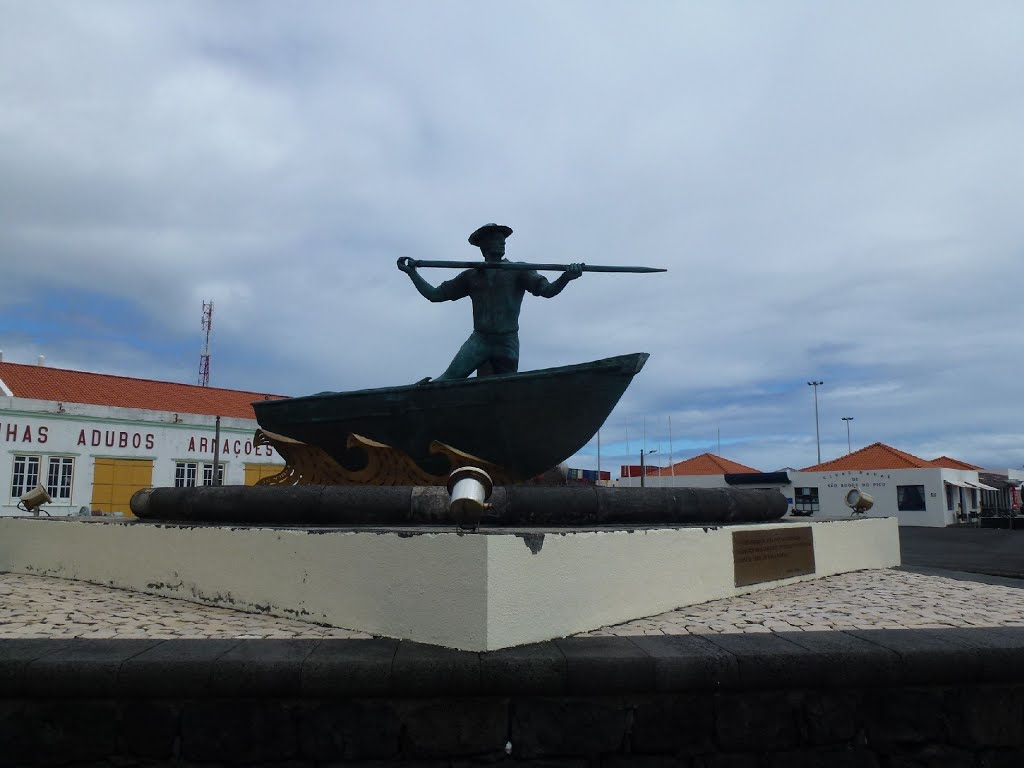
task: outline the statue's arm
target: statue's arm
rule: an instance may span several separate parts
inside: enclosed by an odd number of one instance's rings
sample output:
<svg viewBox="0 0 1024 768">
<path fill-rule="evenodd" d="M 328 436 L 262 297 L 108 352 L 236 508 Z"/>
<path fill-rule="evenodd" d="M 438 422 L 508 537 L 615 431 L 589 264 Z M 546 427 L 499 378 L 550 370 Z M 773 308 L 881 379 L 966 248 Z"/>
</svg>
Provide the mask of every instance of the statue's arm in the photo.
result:
<svg viewBox="0 0 1024 768">
<path fill-rule="evenodd" d="M 527 289 L 534 295 L 546 298 L 551 298 L 558 295 L 570 282 L 581 276 L 582 272 L 582 264 L 571 264 L 569 268 L 553 282 L 549 281 L 537 272 L 533 271 L 527 273 L 528 277 Z"/>
<path fill-rule="evenodd" d="M 447 296 L 440 286 L 434 286 L 429 283 L 415 271 L 409 273 L 409 275 L 414 285 L 422 296 L 432 302 L 441 302 L 446 300 Z"/>
<path fill-rule="evenodd" d="M 408 259 L 398 259 L 398 268 L 407 274 L 420 294 L 430 302 L 440 302 L 461 298 L 464 293 L 460 293 L 457 283 L 458 279 L 447 281 L 438 286 L 433 286 L 422 277 Z"/>
</svg>

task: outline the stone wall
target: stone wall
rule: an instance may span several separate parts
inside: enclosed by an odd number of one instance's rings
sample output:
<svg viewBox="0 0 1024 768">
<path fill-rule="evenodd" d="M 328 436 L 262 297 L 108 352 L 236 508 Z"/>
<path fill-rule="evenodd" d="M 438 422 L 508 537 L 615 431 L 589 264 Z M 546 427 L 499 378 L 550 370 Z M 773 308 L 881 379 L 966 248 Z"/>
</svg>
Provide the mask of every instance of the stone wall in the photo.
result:
<svg viewBox="0 0 1024 768">
<path fill-rule="evenodd" d="M 394 640 L 0 641 L 0 765 L 212 765 L 243 764 L 298 766 L 345 764 L 487 765 L 494 763 L 554 766 L 1017 766 L 1024 765 L 1024 629 L 901 630 L 625 638 L 573 638 L 479 655 Z"/>
</svg>

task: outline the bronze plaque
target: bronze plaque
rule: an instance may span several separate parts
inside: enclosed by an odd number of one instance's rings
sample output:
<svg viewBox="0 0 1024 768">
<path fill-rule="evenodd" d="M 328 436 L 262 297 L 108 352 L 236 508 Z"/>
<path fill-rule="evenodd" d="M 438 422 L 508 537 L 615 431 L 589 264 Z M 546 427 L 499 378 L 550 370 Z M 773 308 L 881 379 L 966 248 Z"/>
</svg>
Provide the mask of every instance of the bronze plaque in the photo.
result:
<svg viewBox="0 0 1024 768">
<path fill-rule="evenodd" d="M 814 574 L 815 568 L 812 528 L 808 526 L 801 527 L 738 531 L 732 533 L 735 583 L 736 587 L 778 580 L 801 575 Z"/>
</svg>

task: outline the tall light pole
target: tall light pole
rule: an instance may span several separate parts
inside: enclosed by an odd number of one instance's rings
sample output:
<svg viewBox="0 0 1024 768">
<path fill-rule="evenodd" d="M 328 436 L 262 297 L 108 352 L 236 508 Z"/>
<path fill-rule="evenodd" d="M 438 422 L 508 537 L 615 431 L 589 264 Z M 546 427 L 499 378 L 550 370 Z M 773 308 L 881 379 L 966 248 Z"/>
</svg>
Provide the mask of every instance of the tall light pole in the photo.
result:
<svg viewBox="0 0 1024 768">
<path fill-rule="evenodd" d="M 820 435 L 818 410 L 817 387 L 823 385 L 824 381 L 808 381 L 807 384 L 813 387 L 814 391 L 815 415 L 817 454 L 817 463 L 821 464 L 820 441 Z"/>
<path fill-rule="evenodd" d="M 646 452 L 641 448 L 640 457 L 640 469 L 641 473 L 640 480 L 640 486 L 645 488 L 645 477 L 646 473 L 645 468 L 645 463 L 644 459 L 645 455 L 649 455 L 657 452 L 657 448 Z"/>
<path fill-rule="evenodd" d="M 848 436 L 848 454 L 852 453 L 852 449 L 850 439 L 850 423 L 855 417 L 842 417 L 842 419 L 846 424 Z"/>
</svg>

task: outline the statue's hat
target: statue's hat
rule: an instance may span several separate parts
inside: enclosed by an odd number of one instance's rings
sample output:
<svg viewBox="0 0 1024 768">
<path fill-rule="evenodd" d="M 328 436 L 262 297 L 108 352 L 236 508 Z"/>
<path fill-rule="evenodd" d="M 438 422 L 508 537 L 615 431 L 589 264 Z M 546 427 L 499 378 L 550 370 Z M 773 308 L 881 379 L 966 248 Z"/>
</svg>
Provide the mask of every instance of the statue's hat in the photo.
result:
<svg viewBox="0 0 1024 768">
<path fill-rule="evenodd" d="M 495 235 L 500 235 L 503 239 L 511 235 L 513 231 L 510 227 L 493 223 L 488 223 L 475 230 L 468 238 L 469 243 L 474 246 L 481 246 L 486 240 Z"/>
</svg>

